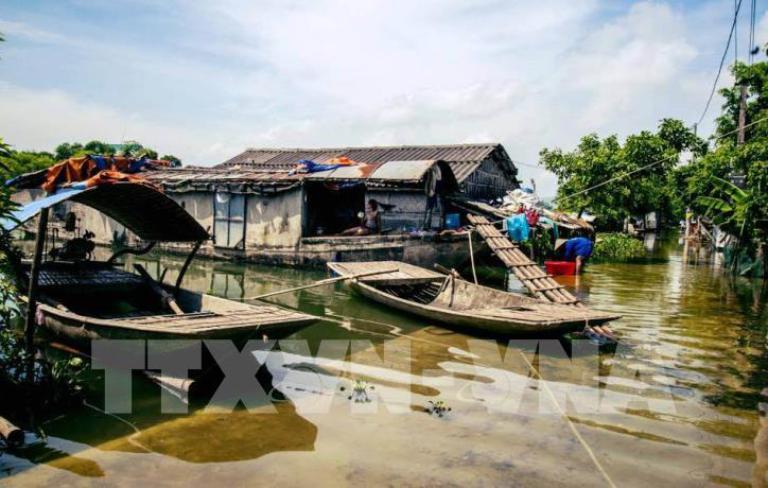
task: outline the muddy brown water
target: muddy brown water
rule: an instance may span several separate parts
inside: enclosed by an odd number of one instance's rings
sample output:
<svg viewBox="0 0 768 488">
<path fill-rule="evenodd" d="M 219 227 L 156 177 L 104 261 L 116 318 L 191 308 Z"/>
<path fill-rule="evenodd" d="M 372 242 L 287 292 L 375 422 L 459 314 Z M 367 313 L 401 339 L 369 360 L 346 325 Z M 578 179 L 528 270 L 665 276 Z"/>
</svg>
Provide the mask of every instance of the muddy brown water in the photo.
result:
<svg viewBox="0 0 768 488">
<path fill-rule="evenodd" d="M 281 344 L 283 352 L 267 359 L 275 384 L 288 400 L 265 402 L 230 412 L 193 406 L 187 414 L 162 414 L 159 387 L 138 377 L 134 380 L 133 413 L 116 415 L 102 413 L 98 374 L 87 406 L 45 423 L 48 443 L 28 452 L 0 457 L 0 486 L 64 485 L 171 486 L 193 483 L 326 485 L 432 485 L 491 486 L 505 485 L 674 486 L 765 486 L 768 467 L 768 421 L 759 414 L 768 378 L 766 289 L 763 282 L 728 277 L 708 266 L 686 263 L 676 242 L 668 242 L 644 264 L 593 264 L 581 278 L 560 278 L 594 307 L 624 315 L 613 327 L 623 339 L 616 351 L 598 352 L 590 343 L 579 343 L 570 358 L 559 341 L 517 341 L 501 344 L 454 331 L 371 304 L 341 284 L 278 297 L 270 301 L 324 318 Z M 201 261 L 190 270 L 185 287 L 237 299 L 325 278 L 325 273 Z M 173 279 L 182 262 L 174 257 L 154 257 L 142 261 L 152 273 L 169 267 L 168 280 Z M 425 412 L 432 401 L 451 409 L 442 416 Z"/>
</svg>

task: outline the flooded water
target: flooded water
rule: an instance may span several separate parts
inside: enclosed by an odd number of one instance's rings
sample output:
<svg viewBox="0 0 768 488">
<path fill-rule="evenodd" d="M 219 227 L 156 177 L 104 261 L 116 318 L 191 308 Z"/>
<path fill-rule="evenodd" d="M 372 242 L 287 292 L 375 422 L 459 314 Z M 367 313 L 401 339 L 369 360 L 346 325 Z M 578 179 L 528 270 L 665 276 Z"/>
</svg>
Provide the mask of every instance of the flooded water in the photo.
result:
<svg viewBox="0 0 768 488">
<path fill-rule="evenodd" d="M 188 414 L 161 414 L 161 390 L 148 380 L 134 379 L 133 414 L 107 415 L 101 411 L 105 401 L 94 392 L 88 406 L 47 423 L 48 445 L 25 455 L 0 457 L 1 485 L 26 487 L 32 484 L 176 486 L 189 483 L 327 485 L 436 485 L 479 486 L 552 484 L 602 486 L 765 486 L 768 467 L 768 420 L 759 414 L 768 377 L 766 289 L 762 282 L 730 278 L 709 267 L 685 263 L 677 243 L 669 243 L 646 264 L 593 264 L 581 278 L 560 278 L 595 308 L 624 315 L 612 326 L 623 339 L 617 350 L 599 352 L 588 343 L 578 343 L 569 357 L 559 341 L 517 341 L 501 344 L 460 333 L 371 304 L 341 284 L 275 297 L 269 301 L 319 316 L 323 319 L 290 338 L 277 357 L 263 357 L 285 398 L 229 413 L 191 407 Z M 186 288 L 239 299 L 324 278 L 324 273 L 200 261 L 187 275 Z M 153 274 L 167 266 L 169 282 L 182 264 L 178 258 L 162 257 L 143 262 Z M 451 409 L 442 416 L 426 412 L 432 401 Z"/>
</svg>

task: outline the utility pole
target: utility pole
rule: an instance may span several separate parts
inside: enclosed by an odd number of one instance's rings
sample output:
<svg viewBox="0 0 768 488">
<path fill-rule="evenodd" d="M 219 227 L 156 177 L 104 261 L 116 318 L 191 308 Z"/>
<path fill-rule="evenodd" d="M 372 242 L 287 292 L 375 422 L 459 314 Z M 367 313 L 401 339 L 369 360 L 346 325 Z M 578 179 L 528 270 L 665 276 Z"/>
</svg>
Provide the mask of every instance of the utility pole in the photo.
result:
<svg viewBox="0 0 768 488">
<path fill-rule="evenodd" d="M 738 122 L 737 145 L 743 145 L 745 141 L 746 110 L 747 90 L 746 85 L 739 85 L 740 91 L 739 113 L 738 118 Z"/>
</svg>

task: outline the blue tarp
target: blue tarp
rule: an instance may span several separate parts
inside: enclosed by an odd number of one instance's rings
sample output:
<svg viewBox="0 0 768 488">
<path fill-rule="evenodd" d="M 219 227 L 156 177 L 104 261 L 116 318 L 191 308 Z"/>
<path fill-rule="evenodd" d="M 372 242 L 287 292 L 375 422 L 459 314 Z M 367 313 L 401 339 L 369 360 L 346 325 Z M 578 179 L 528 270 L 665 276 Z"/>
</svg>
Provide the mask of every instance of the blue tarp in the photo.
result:
<svg viewBox="0 0 768 488">
<path fill-rule="evenodd" d="M 86 190 L 86 188 L 66 188 L 58 191 L 54 194 L 38 200 L 29 203 L 12 212 L 12 218 L 6 218 L 0 219 L 0 223 L 4 231 L 10 231 L 37 215 L 43 208 L 48 208 L 68 199 Z"/>
<path fill-rule="evenodd" d="M 307 173 L 312 173 L 324 171 L 328 171 L 339 168 L 342 165 L 338 164 L 323 164 L 317 163 L 311 160 L 304 159 L 299 161 L 300 164 L 304 165 Z"/>
<path fill-rule="evenodd" d="M 529 234 L 529 226 L 525 214 L 521 213 L 507 218 L 507 229 L 510 239 L 516 242 L 523 242 L 528 240 Z"/>
</svg>

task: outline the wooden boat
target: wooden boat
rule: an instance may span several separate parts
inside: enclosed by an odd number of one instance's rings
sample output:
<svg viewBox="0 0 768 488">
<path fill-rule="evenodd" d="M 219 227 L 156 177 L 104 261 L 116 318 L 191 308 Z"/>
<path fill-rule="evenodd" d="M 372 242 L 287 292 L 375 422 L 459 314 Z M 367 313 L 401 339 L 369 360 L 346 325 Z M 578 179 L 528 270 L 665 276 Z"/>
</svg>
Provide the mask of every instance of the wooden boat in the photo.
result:
<svg viewBox="0 0 768 488">
<path fill-rule="evenodd" d="M 588 325 L 598 325 L 620 318 L 616 315 L 552 303 L 518 294 L 506 292 L 475 284 L 451 275 L 447 275 L 401 262 L 379 262 L 329 263 L 328 267 L 334 272 L 342 276 L 380 269 L 399 269 L 395 272 L 349 280 L 350 286 L 364 296 L 384 305 L 430 320 L 471 331 L 500 335 L 542 335 L 561 334 L 582 329 Z"/>
<path fill-rule="evenodd" d="M 1 221 L 6 232 L 39 214 L 39 220 L 35 256 L 31 263 L 21 266 L 20 273 L 27 278 L 21 282 L 28 284 L 24 300 L 28 302 L 27 335 L 34 333 L 34 325 L 41 325 L 57 335 L 84 344 L 89 344 L 91 340 L 105 338 L 132 339 L 190 339 L 223 338 L 240 341 L 253 337 L 281 338 L 317 320 L 313 316 L 265 304 L 247 304 L 184 289 L 180 286 L 186 271 L 200 245 L 210 237 L 197 221 L 172 199 L 150 186 L 134 183 L 116 183 L 109 185 L 61 191 L 25 206 L 14 212 L 14 219 Z M 135 266 L 139 275 L 126 270 L 115 261 L 126 251 L 118 252 L 106 262 L 92 262 L 84 255 L 80 259 L 67 261 L 42 261 L 49 207 L 69 201 L 93 207 L 122 224 L 150 245 L 134 254 L 146 252 L 157 242 L 187 242 L 193 245 L 174 285 L 165 284 L 152 279 L 141 266 Z M 70 246 L 52 256 L 69 255 L 83 245 L 82 236 L 77 246 Z"/>
<path fill-rule="evenodd" d="M 176 293 L 168 284 L 161 286 L 174 300 L 183 313 L 179 314 L 169 309 L 146 279 L 108 263 L 87 262 L 79 263 L 52 262 L 43 264 L 39 275 L 38 324 L 59 336 L 86 345 L 92 340 L 105 338 L 114 339 L 232 339 L 239 343 L 249 338 L 275 338 L 284 337 L 315 321 L 316 317 L 270 305 L 242 303 L 180 288 Z"/>
</svg>

